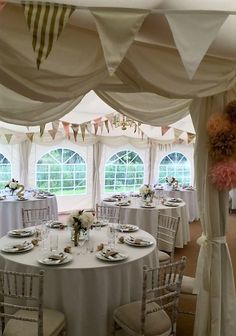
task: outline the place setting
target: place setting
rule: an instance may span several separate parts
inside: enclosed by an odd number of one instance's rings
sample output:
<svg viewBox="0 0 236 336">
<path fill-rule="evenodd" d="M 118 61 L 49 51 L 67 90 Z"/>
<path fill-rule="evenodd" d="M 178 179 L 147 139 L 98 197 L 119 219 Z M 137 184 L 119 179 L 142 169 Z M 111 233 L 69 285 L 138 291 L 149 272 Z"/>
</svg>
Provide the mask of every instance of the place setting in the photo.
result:
<svg viewBox="0 0 236 336">
<path fill-rule="evenodd" d="M 34 248 L 34 244 L 32 242 L 26 241 L 24 242 L 15 242 L 17 243 L 7 245 L 1 248 L 1 251 L 5 253 L 21 253 L 29 251 L 33 249 Z"/>
<path fill-rule="evenodd" d="M 61 222 L 57 220 L 50 220 L 52 221 L 48 221 L 46 224 L 46 226 L 52 229 L 63 229 L 67 227 L 67 224 Z"/>
<path fill-rule="evenodd" d="M 110 248 L 108 248 L 97 252 L 95 255 L 96 257 L 97 258 L 104 261 L 109 261 L 113 262 L 122 261 L 128 258 L 128 256 L 125 252 L 118 250 Z"/>
<path fill-rule="evenodd" d="M 139 227 L 135 225 L 129 224 L 118 224 L 115 226 L 116 230 L 117 230 L 121 232 L 134 232 L 139 230 Z"/>
<path fill-rule="evenodd" d="M 154 244 L 154 242 L 143 237 L 137 237 L 129 236 L 124 238 L 124 243 L 125 243 L 132 246 L 139 247 L 148 247 Z"/>
<path fill-rule="evenodd" d="M 41 264 L 46 265 L 53 266 L 58 265 L 62 265 L 68 263 L 72 261 L 73 257 L 70 253 L 60 252 L 55 252 L 51 251 L 53 252 L 47 252 L 43 254 L 39 257 L 37 261 Z"/>
<path fill-rule="evenodd" d="M 33 229 L 13 229 L 8 232 L 8 234 L 10 237 L 21 238 L 33 236 L 35 234 L 35 230 Z"/>
</svg>

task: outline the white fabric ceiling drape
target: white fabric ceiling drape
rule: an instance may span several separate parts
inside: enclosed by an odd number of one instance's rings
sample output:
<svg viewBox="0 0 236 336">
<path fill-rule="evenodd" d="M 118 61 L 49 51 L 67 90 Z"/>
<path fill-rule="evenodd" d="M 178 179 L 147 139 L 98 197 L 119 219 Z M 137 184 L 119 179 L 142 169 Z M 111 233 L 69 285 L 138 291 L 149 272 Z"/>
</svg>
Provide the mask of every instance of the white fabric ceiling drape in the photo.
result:
<svg viewBox="0 0 236 336">
<path fill-rule="evenodd" d="M 205 56 L 193 80 L 189 81 L 178 53 L 174 48 L 136 41 L 131 45 L 114 76 L 109 77 L 100 41 L 97 32 L 90 31 L 68 23 L 48 58 L 42 65 L 40 71 L 36 69 L 34 55 L 31 44 L 31 38 L 20 6 L 7 5 L 1 14 L 0 27 L 0 76 L 1 84 L 13 92 L 0 104 L 0 119 L 8 122 L 32 125 L 39 121 L 43 123 L 54 120 L 64 113 L 69 106 L 91 89 L 97 90 L 100 96 L 124 113 L 145 123 L 173 122 L 186 114 L 190 98 L 194 100 L 191 109 L 198 137 L 196 153 L 196 171 L 198 175 L 197 184 L 199 193 L 200 209 L 204 209 L 201 214 L 205 238 L 199 259 L 198 270 L 203 260 L 203 272 L 197 275 L 200 286 L 195 328 L 195 336 L 230 336 L 235 334 L 234 316 L 235 300 L 232 269 L 225 239 L 226 223 L 226 205 L 227 199 L 224 193 L 219 193 L 209 183 L 207 170 L 210 164 L 207 149 L 206 120 L 208 115 L 217 110 L 222 111 L 228 100 L 236 98 L 235 92 L 231 90 L 236 85 L 236 62 L 212 56 Z M 26 104 L 28 111 L 24 111 L 22 102 L 19 115 L 15 94 L 22 95 L 22 100 L 31 99 Z M 160 109 L 155 107 L 156 95 L 178 100 L 171 102 L 163 97 L 161 108 L 164 112 L 159 117 Z M 34 106 L 34 113 L 30 115 L 29 106 Z M 42 112 L 37 115 L 37 107 Z M 130 96 L 121 94 L 128 92 Z M 141 102 L 138 110 L 138 106 L 136 102 Z M 11 95 L 14 103 L 11 104 Z"/>
</svg>

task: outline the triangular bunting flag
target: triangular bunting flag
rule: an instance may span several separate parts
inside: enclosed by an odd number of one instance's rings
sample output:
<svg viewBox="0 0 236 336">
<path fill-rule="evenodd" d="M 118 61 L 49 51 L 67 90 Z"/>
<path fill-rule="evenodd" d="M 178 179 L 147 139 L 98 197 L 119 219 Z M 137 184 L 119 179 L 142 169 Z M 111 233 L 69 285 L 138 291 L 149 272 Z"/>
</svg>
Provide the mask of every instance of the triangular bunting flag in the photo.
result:
<svg viewBox="0 0 236 336">
<path fill-rule="evenodd" d="M 182 61 L 187 72 L 189 78 L 192 79 L 200 63 L 217 34 L 218 31 L 228 17 L 228 14 L 217 13 L 207 14 L 203 13 L 193 14 L 195 13 L 181 14 L 175 13 L 173 14 L 166 14 L 167 19 L 175 41 L 176 46 L 180 54 Z"/>
<path fill-rule="evenodd" d="M 52 49 L 53 44 L 59 37 L 64 27 L 71 15 L 75 9 L 75 7 L 49 3 L 32 3 L 23 2 L 24 12 L 27 22 L 28 27 L 32 35 L 32 42 L 33 48 L 36 54 L 36 60 L 38 69 L 42 61 L 46 59 L 49 55 Z"/>
<path fill-rule="evenodd" d="M 48 132 L 54 141 L 56 134 L 57 133 L 53 130 L 48 130 Z"/>
<path fill-rule="evenodd" d="M 71 124 L 71 127 L 73 131 L 75 143 L 77 141 L 77 137 L 79 129 L 79 124 Z"/>
<path fill-rule="evenodd" d="M 109 132 L 109 127 L 108 120 L 105 120 L 105 126 L 107 130 L 108 134 Z"/>
<path fill-rule="evenodd" d="M 6 140 L 8 144 L 9 144 L 12 138 L 13 134 L 4 134 Z"/>
<path fill-rule="evenodd" d="M 70 130 L 69 129 L 70 123 L 63 121 L 62 122 L 62 123 L 66 137 L 69 139 L 70 139 Z"/>
<path fill-rule="evenodd" d="M 142 24 L 145 18 L 149 14 L 149 10 L 121 9 L 106 9 L 97 9 L 91 10 L 91 13 L 94 17 L 100 39 L 102 46 L 105 59 L 108 70 L 110 75 L 114 73 L 121 62 L 125 56 L 128 49 L 132 43 Z"/>
<path fill-rule="evenodd" d="M 0 11 L 3 10 L 4 6 L 5 8 L 6 3 L 7 2 L 3 1 L 0 0 Z"/>
<path fill-rule="evenodd" d="M 182 130 L 176 129 L 174 127 L 174 137 L 175 139 L 179 139 L 180 135 L 184 132 Z"/>
<path fill-rule="evenodd" d="M 41 138 L 43 134 L 45 129 L 45 124 L 41 124 L 43 125 L 40 125 L 40 136 Z"/>
<path fill-rule="evenodd" d="M 91 135 L 92 127 L 91 122 L 87 122 L 89 123 L 86 123 L 86 128 L 89 134 L 90 133 Z"/>
<path fill-rule="evenodd" d="M 86 125 L 86 124 L 81 124 L 80 126 L 82 138 L 84 142 L 85 137 Z"/>
<path fill-rule="evenodd" d="M 27 138 L 32 142 L 33 141 L 34 133 L 26 133 Z"/>
<path fill-rule="evenodd" d="M 60 121 L 58 120 L 56 120 L 52 122 L 52 129 L 57 133 L 59 127 Z"/>
<path fill-rule="evenodd" d="M 98 124 L 96 123 L 94 123 L 94 131 L 95 135 L 97 135 L 98 129 Z"/>
<path fill-rule="evenodd" d="M 161 133 L 163 137 L 166 132 L 167 134 L 167 131 L 171 128 L 168 126 L 161 126 Z"/>
<path fill-rule="evenodd" d="M 187 132 L 187 137 L 188 141 L 187 139 L 188 143 L 189 144 L 194 140 L 195 136 L 195 134 Z"/>
</svg>

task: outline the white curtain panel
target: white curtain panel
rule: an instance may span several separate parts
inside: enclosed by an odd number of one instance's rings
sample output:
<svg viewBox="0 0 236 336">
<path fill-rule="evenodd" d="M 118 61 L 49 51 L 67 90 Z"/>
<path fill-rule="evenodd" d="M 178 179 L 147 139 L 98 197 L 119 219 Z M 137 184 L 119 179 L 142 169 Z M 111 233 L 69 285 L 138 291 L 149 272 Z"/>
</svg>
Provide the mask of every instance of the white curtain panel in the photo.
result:
<svg viewBox="0 0 236 336">
<path fill-rule="evenodd" d="M 25 140 L 19 144 L 19 158 L 20 160 L 19 164 L 20 176 L 20 184 L 24 184 L 22 185 L 27 186 L 29 185 L 29 178 L 28 180 L 29 174 L 29 159 L 32 146 L 32 142 L 28 140 Z"/>
<path fill-rule="evenodd" d="M 148 178 L 148 182 L 150 185 L 154 185 L 156 181 L 155 180 L 155 166 L 157 155 L 157 153 L 159 150 L 158 144 L 154 141 L 152 141 L 150 142 L 149 153 L 149 164 L 148 171 L 149 175 Z"/>
<path fill-rule="evenodd" d="M 197 310 L 195 320 L 194 336 L 201 336 L 199 335 L 211 336 L 234 335 L 236 330 L 236 305 L 234 280 L 231 260 L 226 240 L 228 209 L 228 192 L 224 191 L 219 191 L 209 182 L 209 167 L 211 167 L 211 159 L 208 152 L 208 137 L 206 131 L 206 125 L 208 117 L 215 112 L 222 112 L 226 103 L 236 96 L 233 92 L 229 92 L 210 97 L 195 100 L 191 107 L 191 114 L 197 135 L 195 147 L 195 171 L 201 222 L 203 231 L 203 235 L 199 241 L 201 245 L 196 274 L 196 291 L 199 292 L 197 303 Z"/>
<path fill-rule="evenodd" d="M 101 183 L 100 172 L 101 160 L 103 153 L 103 144 L 99 143 L 95 143 L 94 145 L 93 143 L 93 183 L 92 196 L 92 200 L 93 208 L 95 208 L 96 204 L 96 203 L 100 203 L 101 199 Z"/>
</svg>

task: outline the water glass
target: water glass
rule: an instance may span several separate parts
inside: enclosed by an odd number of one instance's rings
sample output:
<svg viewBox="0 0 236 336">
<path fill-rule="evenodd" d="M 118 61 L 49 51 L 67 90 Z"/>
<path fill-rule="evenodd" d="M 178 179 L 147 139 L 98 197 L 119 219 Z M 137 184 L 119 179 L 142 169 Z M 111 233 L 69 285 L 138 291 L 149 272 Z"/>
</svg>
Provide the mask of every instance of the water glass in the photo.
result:
<svg viewBox="0 0 236 336">
<path fill-rule="evenodd" d="M 115 225 L 113 224 L 109 224 L 107 229 L 108 245 L 109 247 L 114 248 L 115 246 L 116 232 Z"/>
<path fill-rule="evenodd" d="M 50 235 L 50 251 L 54 252 L 58 251 L 58 233 L 54 232 L 51 232 Z"/>
</svg>

